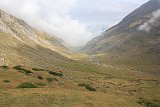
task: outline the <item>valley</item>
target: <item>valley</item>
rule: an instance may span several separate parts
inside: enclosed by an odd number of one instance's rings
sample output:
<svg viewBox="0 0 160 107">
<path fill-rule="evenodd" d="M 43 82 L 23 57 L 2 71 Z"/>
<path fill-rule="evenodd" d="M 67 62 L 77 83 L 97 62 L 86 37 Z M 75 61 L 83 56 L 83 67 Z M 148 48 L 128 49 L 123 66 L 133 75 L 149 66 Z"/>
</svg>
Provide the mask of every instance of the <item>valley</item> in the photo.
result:
<svg viewBox="0 0 160 107">
<path fill-rule="evenodd" d="M 141 105 L 137 102 L 142 98 L 148 101 L 153 105 L 159 106 L 159 96 L 160 78 L 153 75 L 141 72 L 137 72 L 123 68 L 118 69 L 108 66 L 103 67 L 103 66 L 95 64 L 90 65 L 77 63 L 74 67 L 74 70 L 71 65 L 66 67 L 62 65 L 63 67 L 58 66 L 51 70 L 44 69 L 40 68 L 35 69 L 28 67 L 21 67 L 32 72 L 26 73 L 21 70 L 16 69 L 10 66 L 6 67 L 0 67 L 1 74 L 0 72 L 0 99 L 1 97 L 0 104 L 4 107 L 16 107 L 17 105 L 21 107 L 36 106 L 48 106 L 48 107 L 52 106 L 56 106 L 61 107 L 66 106 L 71 107 L 69 106 L 77 107 L 77 105 L 81 107 L 85 106 L 88 107 L 96 107 L 100 104 L 103 107 L 111 107 L 109 106 L 118 107 L 122 105 L 125 107 L 139 107 L 143 105 L 143 101 Z M 29 83 L 37 87 L 32 88 L 28 84 L 27 87 L 22 85 L 20 88 L 17 87 L 26 82 Z M 59 73 L 64 75 L 58 75 L 50 74 L 49 71 Z M 89 88 L 85 87 L 88 86 Z"/>
<path fill-rule="evenodd" d="M 160 16 L 155 18 L 153 18 L 155 14 L 160 8 L 160 4 L 159 0 L 150 0 L 125 17 L 121 22 L 105 31 L 100 35 L 88 42 L 85 46 L 80 49 L 78 48 L 78 52 L 73 49 L 68 45 L 56 34 L 51 34 L 31 26 L 24 21 L 15 17 L 0 9 L 0 107 L 160 107 L 160 30 Z M 148 25 L 150 28 L 147 32 L 145 28 L 141 29 L 145 23 L 149 23 Z"/>
</svg>

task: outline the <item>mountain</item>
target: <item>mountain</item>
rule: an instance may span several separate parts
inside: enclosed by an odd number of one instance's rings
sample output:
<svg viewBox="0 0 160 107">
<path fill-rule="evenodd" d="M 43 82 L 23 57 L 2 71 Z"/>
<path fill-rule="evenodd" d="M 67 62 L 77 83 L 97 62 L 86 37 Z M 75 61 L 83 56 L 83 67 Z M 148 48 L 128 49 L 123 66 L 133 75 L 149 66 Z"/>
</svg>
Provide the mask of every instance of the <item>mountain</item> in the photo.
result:
<svg viewBox="0 0 160 107">
<path fill-rule="evenodd" d="M 140 13 L 135 11 L 139 16 L 135 15 L 133 18 L 134 12 L 127 19 L 127 17 L 119 24 L 105 32 L 101 36 L 96 38 L 92 41 L 84 48 L 85 52 L 92 54 L 92 53 L 97 55 L 89 55 L 71 52 L 65 43 L 60 39 L 53 35 L 49 35 L 46 33 L 35 29 L 23 21 L 0 10 L 0 107 L 145 107 L 160 107 L 160 76 L 134 69 L 130 69 L 118 65 L 117 62 L 127 65 L 124 61 L 130 64 L 133 59 L 137 62 L 132 64 L 134 65 L 139 64 L 144 61 L 138 61 L 138 56 L 132 56 L 134 55 L 145 56 L 140 59 L 149 59 L 150 64 L 143 66 L 141 63 L 140 67 L 150 70 L 153 68 L 158 71 L 157 66 L 159 59 L 158 55 L 159 49 L 159 19 L 157 19 L 158 15 L 149 10 L 145 13 L 151 13 L 144 19 L 141 15 L 144 10 Z M 152 20 L 147 17 L 156 15 Z M 157 5 L 159 2 L 154 1 Z M 148 5 L 152 3 L 149 1 Z M 156 5 L 152 7 L 155 9 Z M 133 21 L 130 21 L 131 17 Z M 154 22 L 155 18 L 157 22 Z M 138 22 L 134 22 L 138 20 Z"/>
<path fill-rule="evenodd" d="M 121 65 L 125 65 L 138 66 L 147 65 L 146 69 L 144 70 L 148 70 L 149 65 L 154 65 L 154 67 L 150 70 L 153 71 L 157 71 L 157 67 L 159 70 L 160 60 L 160 1 L 158 0 L 151 0 L 144 4 L 124 18 L 121 22 L 111 28 L 107 30 L 101 35 L 88 42 L 84 48 L 81 50 L 89 54 L 99 54 L 99 56 L 102 62 L 107 63 L 112 63 Z"/>
<path fill-rule="evenodd" d="M 66 55 L 71 53 L 69 49 L 65 46 L 63 41 L 55 36 L 53 35 L 48 35 L 47 33 L 40 31 L 37 30 L 33 28 L 23 21 L 15 17 L 8 14 L 1 10 L 0 11 L 0 58 L 0 65 L 13 65 L 17 64 L 24 65 L 30 66 L 28 65 L 35 66 L 50 66 L 59 62 L 64 62 L 70 60 Z"/>
</svg>

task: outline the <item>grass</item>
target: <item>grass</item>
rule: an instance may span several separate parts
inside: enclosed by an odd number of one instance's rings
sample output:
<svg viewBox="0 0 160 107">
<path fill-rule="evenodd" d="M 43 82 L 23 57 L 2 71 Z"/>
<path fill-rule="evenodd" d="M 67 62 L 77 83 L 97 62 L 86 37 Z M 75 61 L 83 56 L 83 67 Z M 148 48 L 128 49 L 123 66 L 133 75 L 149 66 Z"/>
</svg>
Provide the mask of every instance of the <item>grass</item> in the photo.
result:
<svg viewBox="0 0 160 107">
<path fill-rule="evenodd" d="M 94 66 L 90 64 L 85 63 L 87 64 L 75 63 L 66 63 L 68 64 L 64 63 L 61 65 L 61 66 L 68 69 L 74 70 L 78 71 L 76 70 L 80 71 L 93 73 L 94 72 L 99 72 L 99 69 L 98 69 Z"/>
<path fill-rule="evenodd" d="M 29 82 L 24 82 L 20 84 L 16 87 L 19 88 L 39 88 L 37 86 Z"/>
<path fill-rule="evenodd" d="M 8 90 L 7 92 L 2 90 L 1 92 L 4 93 L 4 92 L 6 93 L 2 95 L 10 95 L 0 99 L 0 104 L 4 105 L 4 107 L 17 107 L 17 105 L 23 107 L 139 107 L 139 106 L 136 102 L 136 104 L 131 101 L 130 102 L 131 98 L 122 96 L 123 97 L 118 96 L 114 94 L 103 94 L 98 92 L 94 93 L 88 92 L 89 91 L 75 90 L 67 90 L 55 89 L 49 88 L 51 89 L 42 88 L 38 88 L 38 90 L 36 89 L 15 90 Z"/>
<path fill-rule="evenodd" d="M 58 79 L 54 78 L 47 78 L 45 79 L 49 82 L 58 81 Z"/>
<path fill-rule="evenodd" d="M 131 69 L 133 69 L 139 71 L 147 72 L 151 73 L 155 73 L 160 70 L 158 64 L 159 66 L 159 63 L 157 59 L 158 58 L 156 54 L 155 57 L 145 58 L 147 57 L 128 57 L 127 59 L 127 56 L 123 56 L 119 55 L 118 57 L 114 56 L 113 55 L 108 53 L 109 54 L 100 55 L 100 54 L 97 56 L 100 62 L 104 64 L 117 66 L 122 67 L 127 67 Z"/>
<path fill-rule="evenodd" d="M 33 73 L 31 71 L 24 68 L 21 68 L 21 72 L 22 71 L 27 74 Z"/>
<path fill-rule="evenodd" d="M 62 69 L 61 70 L 67 72 L 63 72 L 65 76 L 64 78 L 56 77 L 47 73 L 50 71 L 44 72 L 40 72 L 32 71 L 34 74 L 27 76 L 19 72 L 15 69 L 10 68 L 6 70 L 8 72 L 0 72 L 0 96 L 2 99 L 0 101 L 0 105 L 4 105 L 4 107 L 8 107 L 9 106 L 13 107 L 17 107 L 17 103 L 18 104 L 24 107 L 50 107 L 54 106 L 65 107 L 71 107 L 71 106 L 75 107 L 78 105 L 83 107 L 84 106 L 89 107 L 87 106 L 104 107 L 138 107 L 143 106 L 145 107 L 144 103 L 139 104 L 137 98 L 143 96 L 143 98 L 147 98 L 148 104 L 151 102 L 152 105 L 156 104 L 156 106 L 154 107 L 158 107 L 158 101 L 152 100 L 150 99 L 159 99 L 159 85 L 156 84 L 156 81 L 150 80 L 152 79 L 156 80 L 157 78 L 151 77 L 147 74 L 143 75 L 143 73 L 131 72 L 127 69 L 118 70 L 120 69 L 114 69 L 106 67 L 101 69 L 95 69 L 100 73 L 95 73 L 87 72 L 88 70 L 87 68 L 85 72 L 68 70 L 69 69 Z M 17 84 L 22 84 L 23 81 L 27 81 L 38 88 L 27 89 L 32 85 L 23 85 L 23 88 L 28 88 L 19 90 Z M 12 82 L 8 84 L 3 83 L 3 80 L 8 80 Z M 42 76 L 43 80 L 36 79 L 38 76 Z M 46 68 L 55 71 L 60 69 L 55 67 L 55 69 Z M 108 74 L 112 75 L 112 78 L 108 78 Z M 133 94 L 128 94 L 128 91 L 132 91 Z M 0 71 L 4 71 L 3 70 L 0 66 Z M 137 90 L 134 92 L 131 90 Z M 33 69 L 28 67 L 27 67 L 29 69 Z M 96 66 L 92 67 L 95 68 Z M 41 104 L 38 103 L 41 102 Z"/>
<path fill-rule="evenodd" d="M 63 74 L 61 73 L 50 71 L 48 73 L 55 76 L 63 76 Z"/>
<path fill-rule="evenodd" d="M 80 86 L 81 86 L 86 88 L 87 90 L 92 91 L 96 91 L 96 89 L 92 87 L 88 84 L 85 84 L 81 83 L 77 85 Z"/>
<path fill-rule="evenodd" d="M 46 84 L 42 82 L 41 82 L 34 83 L 38 86 L 45 86 Z"/>
<path fill-rule="evenodd" d="M 143 105 L 147 107 L 160 107 L 160 100 L 148 100 L 144 98 L 138 98 L 140 99 L 136 102 L 139 103 L 141 105 Z"/>
</svg>

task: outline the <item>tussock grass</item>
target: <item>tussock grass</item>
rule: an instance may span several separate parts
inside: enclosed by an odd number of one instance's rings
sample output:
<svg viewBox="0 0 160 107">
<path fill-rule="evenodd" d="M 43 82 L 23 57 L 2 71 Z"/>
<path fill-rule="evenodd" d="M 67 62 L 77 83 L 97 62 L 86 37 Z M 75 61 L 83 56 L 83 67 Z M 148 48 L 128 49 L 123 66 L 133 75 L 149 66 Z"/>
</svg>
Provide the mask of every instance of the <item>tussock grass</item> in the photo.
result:
<svg viewBox="0 0 160 107">
<path fill-rule="evenodd" d="M 21 70 L 22 65 L 21 67 L 21 65 L 16 65 L 18 66 L 14 66 L 13 69 L 20 70 Z"/>
<path fill-rule="evenodd" d="M 39 88 L 37 86 L 29 82 L 24 82 L 20 84 L 16 87 L 19 88 Z"/>
<path fill-rule="evenodd" d="M 48 73 L 55 76 L 63 76 L 63 74 L 61 73 L 50 71 Z"/>
<path fill-rule="evenodd" d="M 96 89 L 92 87 L 88 84 L 81 83 L 79 84 L 78 85 L 86 88 L 87 90 L 92 91 L 96 91 Z"/>
<path fill-rule="evenodd" d="M 11 82 L 9 80 L 5 80 L 2 82 L 9 83 Z"/>
<path fill-rule="evenodd" d="M 9 69 L 9 67 L 5 65 L 1 66 L 3 69 Z"/>
<path fill-rule="evenodd" d="M 13 69 L 15 69 L 21 72 L 26 74 L 27 75 L 33 72 L 31 72 L 31 71 L 24 68 L 20 65 L 16 65 L 18 66 L 14 66 Z"/>
<path fill-rule="evenodd" d="M 144 98 L 138 98 L 140 99 L 136 102 L 147 107 L 160 107 L 160 100 L 148 100 Z"/>
<path fill-rule="evenodd" d="M 40 86 L 44 86 L 47 85 L 42 82 L 38 82 L 34 84 L 36 84 L 36 85 Z"/>
<path fill-rule="evenodd" d="M 58 81 L 58 79 L 54 78 L 47 78 L 45 79 L 49 82 Z"/>
<path fill-rule="evenodd" d="M 32 68 L 33 71 L 45 71 L 45 69 L 39 68 Z"/>
<path fill-rule="evenodd" d="M 41 76 L 37 76 L 38 79 L 43 80 L 43 77 Z"/>
</svg>

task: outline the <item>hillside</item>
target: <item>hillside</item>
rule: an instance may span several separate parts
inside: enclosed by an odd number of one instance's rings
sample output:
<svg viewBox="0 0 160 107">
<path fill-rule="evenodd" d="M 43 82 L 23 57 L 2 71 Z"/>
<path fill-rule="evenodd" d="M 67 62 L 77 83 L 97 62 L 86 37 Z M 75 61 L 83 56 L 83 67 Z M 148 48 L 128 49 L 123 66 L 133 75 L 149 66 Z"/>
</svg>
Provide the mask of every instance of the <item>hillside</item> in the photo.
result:
<svg viewBox="0 0 160 107">
<path fill-rule="evenodd" d="M 17 64 L 29 66 L 50 66 L 59 62 L 72 61 L 65 56 L 70 53 L 69 49 L 64 46 L 62 40 L 61 40 L 53 35 L 51 35 L 51 36 L 41 31 L 39 31 L 33 28 L 23 21 L 16 18 L 0 10 L 0 57 L 0 65 L 15 65 Z"/>
<path fill-rule="evenodd" d="M 145 70 L 152 71 L 156 71 L 159 70 L 160 60 L 160 34 L 159 30 L 160 26 L 160 4 L 159 0 L 150 0 L 150 1 L 144 4 L 124 18 L 120 23 L 114 26 L 106 31 L 101 35 L 100 36 L 95 38 L 89 42 L 87 44 L 82 50 L 83 51 L 90 54 L 101 54 L 99 56 L 102 62 L 106 63 L 110 63 L 120 65 L 134 66 L 138 67 L 139 66 L 143 67 L 138 70 L 144 70 L 145 67 L 143 66 L 148 66 Z M 149 65 L 153 65 L 152 67 Z"/>
<path fill-rule="evenodd" d="M 133 21 L 131 25 L 131 21 L 125 22 L 131 18 L 126 18 L 119 24 L 105 32 L 104 34 L 90 42 L 88 44 L 83 50 L 88 54 L 72 52 L 62 40 L 53 35 L 49 35 L 32 27 L 25 22 L 0 10 L 0 107 L 160 107 L 160 78 L 158 72 L 154 72 L 154 74 L 146 72 L 147 70 L 151 71 L 158 71 L 159 55 L 159 31 L 158 33 L 159 25 L 159 19 L 156 18 L 156 22 L 152 23 L 152 28 L 148 33 L 144 29 L 138 30 L 136 29 L 146 21 L 139 19 L 144 21 L 137 25 L 138 24 Z M 128 68 L 129 64 L 133 64 L 137 68 Z M 146 4 L 150 4 L 154 1 L 157 5 L 157 0 L 152 0 Z M 146 62 L 142 61 L 138 61 L 146 58 L 147 56 Z M 143 63 L 138 66 L 142 68 L 140 70 L 136 65 Z M 133 18 L 133 20 L 138 20 L 139 18 Z M 129 15 L 133 16 L 134 12 Z M 124 28 L 123 32 L 120 30 Z M 147 53 L 143 54 L 145 50 Z M 152 11 L 150 13 L 152 17 Z M 123 66 L 119 64 L 125 64 Z M 143 13 L 144 9 L 141 14 Z"/>
</svg>

